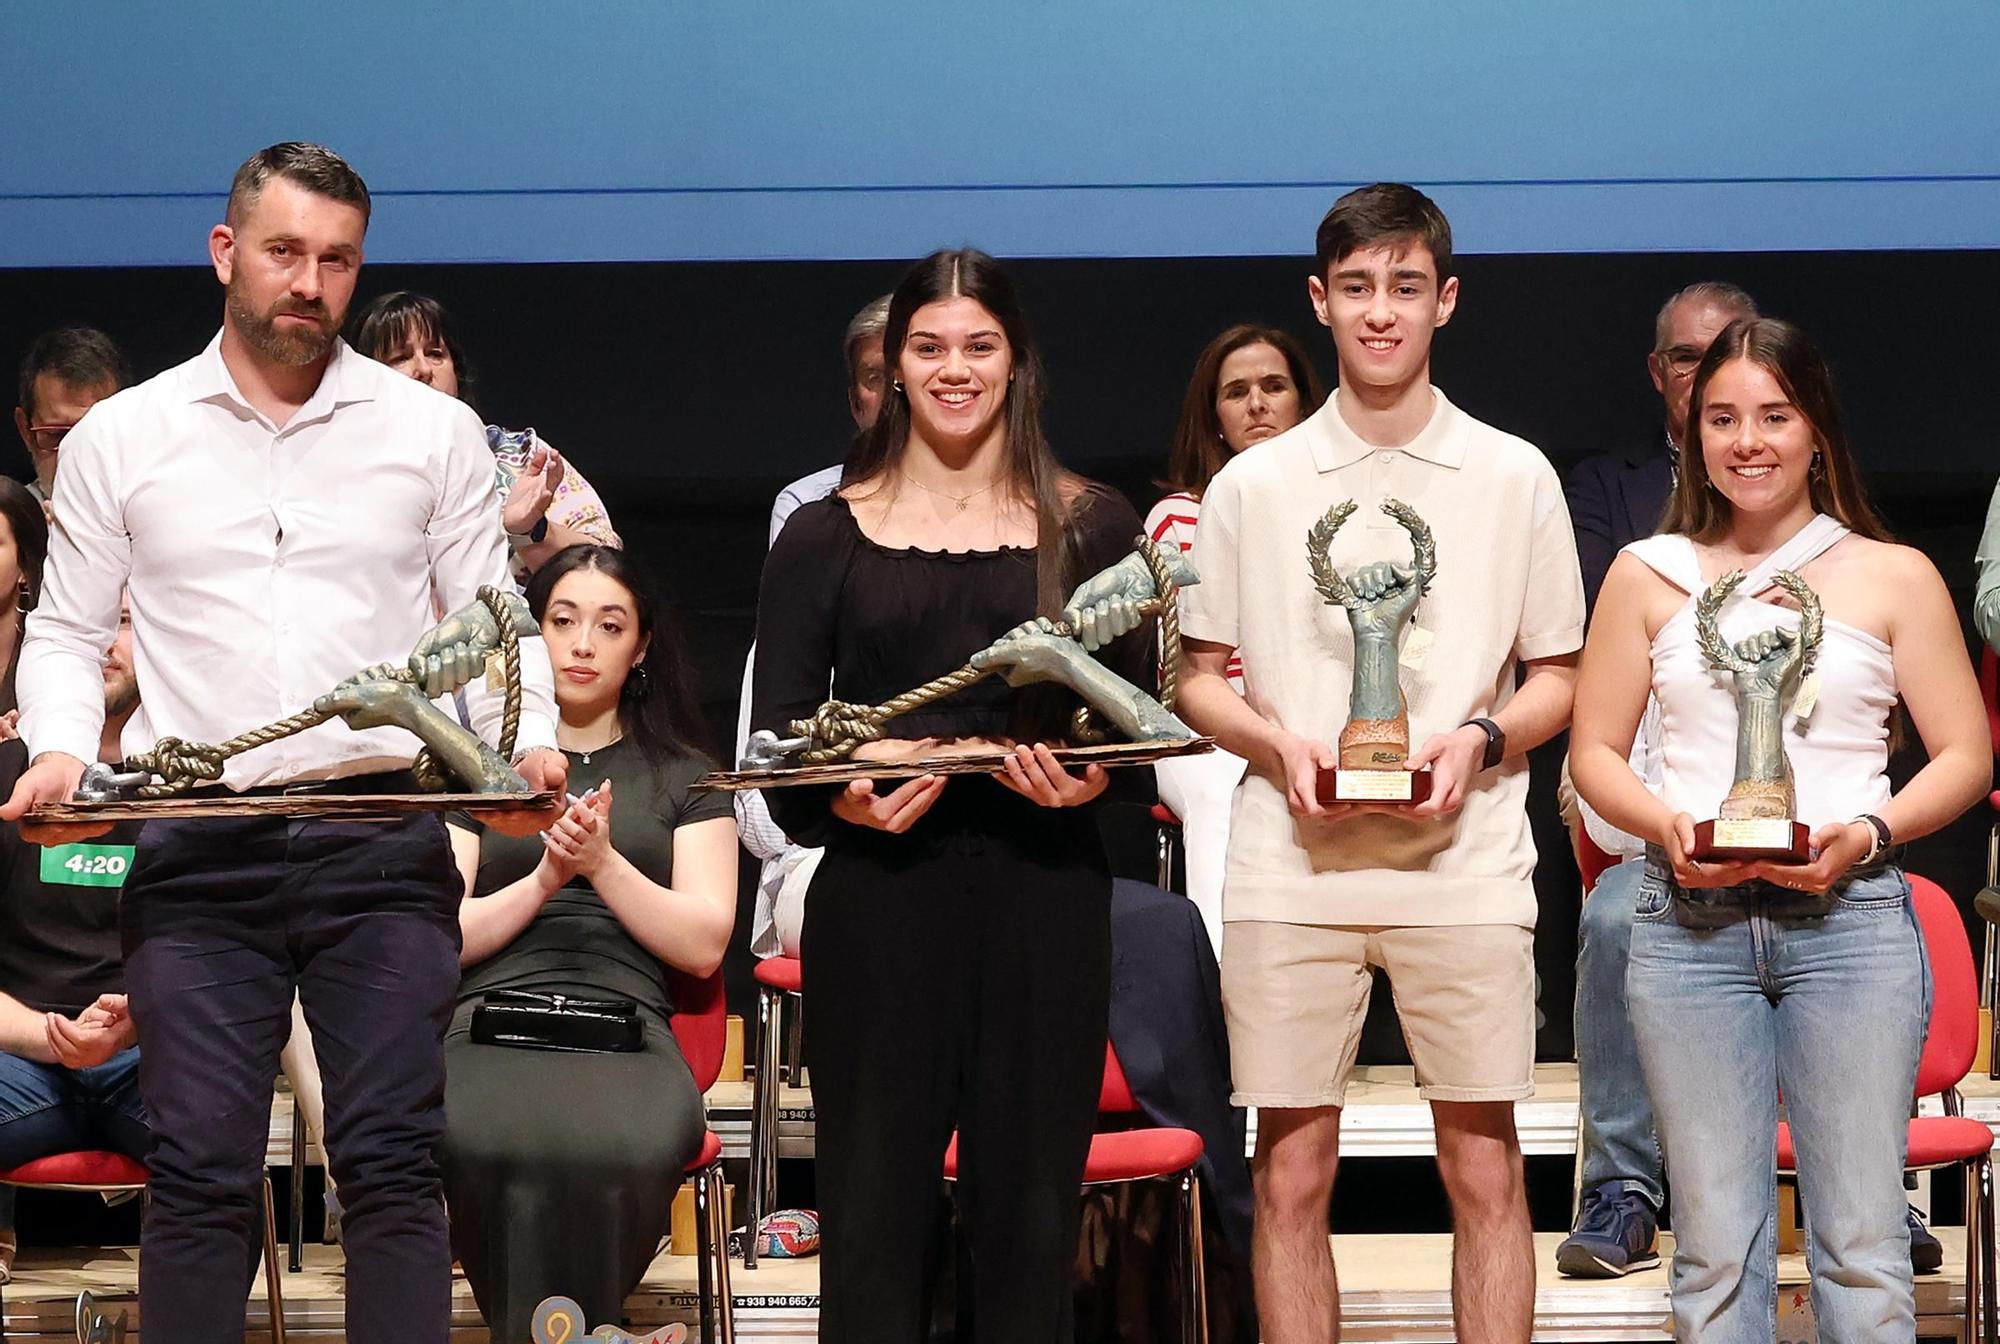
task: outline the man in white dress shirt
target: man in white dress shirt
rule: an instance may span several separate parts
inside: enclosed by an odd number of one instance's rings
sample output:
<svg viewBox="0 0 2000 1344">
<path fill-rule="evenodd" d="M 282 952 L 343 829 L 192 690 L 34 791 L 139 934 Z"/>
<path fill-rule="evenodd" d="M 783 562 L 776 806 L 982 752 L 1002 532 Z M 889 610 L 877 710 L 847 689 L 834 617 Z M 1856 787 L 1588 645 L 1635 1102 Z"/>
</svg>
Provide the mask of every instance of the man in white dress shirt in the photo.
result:
<svg viewBox="0 0 2000 1344">
<path fill-rule="evenodd" d="M 370 209 L 365 184 L 335 153 L 295 142 L 262 150 L 240 168 L 208 250 L 227 297 L 221 334 L 196 358 L 96 405 L 67 437 L 43 598 L 28 627 L 18 672 L 23 731 L 33 758 L 0 817 L 70 796 L 97 743 L 103 710 L 99 667 L 128 586 L 142 708 L 124 737 L 128 751 L 167 735 L 210 743 L 295 712 L 359 669 L 405 659 L 433 621 L 432 588 L 450 611 L 470 604 L 480 584 L 510 584 L 484 429 L 465 405 L 356 354 L 337 337 L 354 291 Z M 427 814 L 371 824 L 231 818 L 148 822 L 125 888 L 120 917 L 130 999 L 142 1049 L 140 1091 L 155 1125 L 139 1287 L 149 1344 L 236 1344 L 258 1252 L 257 1216 L 271 1089 L 296 990 L 314 1034 L 327 1091 L 326 1143 L 344 1203 L 349 1338 L 357 1344 L 443 1344 L 449 1333 L 450 1254 L 434 1149 L 443 1126 L 442 1038 L 458 980 L 460 884 L 440 818 Z M 416 740 L 403 730 L 330 724 L 231 758 L 221 784 L 234 791 L 407 792 Z M 554 745 L 550 672 L 539 640 L 525 640 L 519 771 L 532 787 L 561 789 L 566 768 Z M 493 738 L 499 697 L 467 687 L 475 728 Z M 503 824 L 519 834 L 547 824 L 554 814 L 520 813 Z"/>
</svg>

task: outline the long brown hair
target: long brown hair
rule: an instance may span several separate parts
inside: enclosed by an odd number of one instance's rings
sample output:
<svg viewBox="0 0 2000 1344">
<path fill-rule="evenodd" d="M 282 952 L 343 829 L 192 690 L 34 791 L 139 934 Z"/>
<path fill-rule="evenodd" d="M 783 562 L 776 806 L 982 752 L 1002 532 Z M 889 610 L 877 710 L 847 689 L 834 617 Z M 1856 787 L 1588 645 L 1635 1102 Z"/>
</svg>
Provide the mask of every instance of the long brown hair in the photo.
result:
<svg viewBox="0 0 2000 1344">
<path fill-rule="evenodd" d="M 962 296 L 981 304 L 999 323 L 1012 351 L 1012 379 L 1005 393 L 1005 457 L 1008 489 L 1016 499 L 1033 503 L 1037 526 L 1037 605 L 1040 615 L 1056 615 L 1078 574 L 1077 525 L 1084 512 L 1105 488 L 1063 468 L 1055 458 L 1044 434 L 1042 419 L 1046 377 L 1040 354 L 1011 282 L 994 258 L 974 248 L 938 250 L 914 265 L 892 293 L 883 337 L 886 366 L 893 378 L 913 315 L 926 303 Z M 872 425 L 860 436 L 844 467 L 843 487 L 889 475 L 900 467 L 909 439 L 911 420 L 908 392 L 893 382 Z"/>
<path fill-rule="evenodd" d="M 1686 535 L 1698 542 L 1711 543 L 1729 529 L 1732 509 L 1709 477 L 1701 441 L 1702 414 L 1708 383 L 1722 365 L 1734 359 L 1746 359 L 1769 372 L 1812 429 L 1818 450 L 1817 461 L 1809 471 L 1809 492 L 1813 506 L 1864 537 L 1884 541 L 1894 540 L 1869 500 L 1845 435 L 1832 377 L 1820 353 L 1800 327 L 1779 319 L 1761 317 L 1736 319 L 1714 338 L 1696 372 L 1691 389 L 1685 443 L 1681 446 L 1679 476 L 1658 530 Z"/>
<path fill-rule="evenodd" d="M 1214 476 L 1232 455 L 1223 437 L 1216 406 L 1222 364 L 1231 353 L 1256 345 L 1268 345 L 1283 355 L 1300 399 L 1301 420 L 1318 410 L 1325 400 L 1325 390 L 1302 345 L 1286 331 L 1247 323 L 1230 327 L 1213 339 L 1202 351 L 1192 371 L 1173 439 L 1166 476 L 1157 482 L 1162 489 L 1183 491 L 1199 499 Z"/>
</svg>

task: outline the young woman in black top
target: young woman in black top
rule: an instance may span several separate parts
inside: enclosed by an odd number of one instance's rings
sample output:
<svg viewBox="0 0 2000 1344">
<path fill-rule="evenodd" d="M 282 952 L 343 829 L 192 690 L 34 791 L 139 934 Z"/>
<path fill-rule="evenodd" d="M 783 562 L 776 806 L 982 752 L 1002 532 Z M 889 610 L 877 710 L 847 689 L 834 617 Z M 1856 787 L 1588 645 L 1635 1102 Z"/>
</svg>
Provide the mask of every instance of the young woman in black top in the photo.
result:
<svg viewBox="0 0 2000 1344">
<path fill-rule="evenodd" d="M 527 594 L 554 664 L 559 743 L 568 757 L 573 791 L 596 790 L 543 834 L 512 839 L 454 817 L 452 843 L 468 889 L 460 914 L 463 971 L 458 1007 L 445 1040 L 447 1124 L 441 1157 L 454 1247 L 497 1344 L 526 1344 L 535 1305 L 553 1293 L 575 1298 L 591 1323 L 622 1321 L 623 1303 L 657 1252 L 684 1166 L 698 1152 L 704 1133 L 702 1100 L 667 1023 L 672 1010 L 666 967 L 704 978 L 719 966 L 733 925 L 738 855 L 729 796 L 689 789 L 710 764 L 693 744 L 700 735 L 679 647 L 646 580 L 621 550 L 579 545 L 562 551 L 535 573 Z M 643 1050 L 633 1053 L 559 1053 L 472 1042 L 470 1019 L 486 992 L 520 990 L 635 1002 L 643 1025 Z"/>
<path fill-rule="evenodd" d="M 959 1194 L 980 1341 L 1064 1341 L 1072 1336 L 1070 1277 L 1080 1189 L 1105 1056 L 1110 878 L 1090 805 L 1109 783 L 1101 768 L 1070 774 L 1037 742 L 1061 735 L 1075 699 L 1047 685 L 1017 691 L 992 678 L 935 705 L 893 720 L 859 755 L 921 754 L 947 742 L 978 738 L 1019 743 L 1003 775 L 768 791 L 772 813 L 795 841 L 828 849 L 807 900 L 802 942 L 808 1055 L 815 1092 L 823 1253 L 820 1338 L 828 1344 L 912 1344 L 924 1335 L 941 1163 L 954 1129 L 959 1133 Z M 829 697 L 874 704 L 950 670 L 1024 621 L 1059 614 L 1069 589 L 1132 550 L 1140 520 L 1123 498 L 1058 467 L 1041 433 L 1042 367 L 1008 280 L 990 256 L 967 250 L 933 253 L 893 293 L 884 343 L 893 384 L 837 495 L 797 510 L 766 560 L 759 616 L 753 723 L 782 730 Z M 1124 613 L 1111 617 L 1109 660 L 1135 684 L 1149 679 L 1149 636 Z"/>
</svg>

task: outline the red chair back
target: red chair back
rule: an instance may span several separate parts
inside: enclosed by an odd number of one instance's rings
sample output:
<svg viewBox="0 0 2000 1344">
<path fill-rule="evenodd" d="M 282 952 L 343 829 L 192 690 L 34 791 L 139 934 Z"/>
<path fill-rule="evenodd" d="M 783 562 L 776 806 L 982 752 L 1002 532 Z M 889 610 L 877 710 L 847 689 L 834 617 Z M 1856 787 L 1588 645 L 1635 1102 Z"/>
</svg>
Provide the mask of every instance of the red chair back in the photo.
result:
<svg viewBox="0 0 2000 1344">
<path fill-rule="evenodd" d="M 1989 724 L 1989 735 L 1993 752 L 2000 756 L 2000 658 L 1991 647 L 1983 647 L 1978 672 L 1978 681 Z"/>
<path fill-rule="evenodd" d="M 674 1008 L 669 1024 L 690 1069 L 698 1092 L 706 1093 L 716 1082 L 722 1066 L 727 1034 L 727 1006 L 721 970 L 704 979 L 697 979 L 667 968 L 669 990 Z"/>
<path fill-rule="evenodd" d="M 1917 1074 L 1916 1096 L 1934 1095 L 1956 1086 L 1971 1069 L 1978 1039 L 1978 981 L 1973 956 L 1959 908 L 1944 890 L 1927 878 L 1910 873 L 1913 909 L 1922 932 L 1933 981 L 1932 1008 Z"/>
<path fill-rule="evenodd" d="M 1140 1108 L 1134 1097 L 1113 1046 L 1107 1040 L 1105 1069 L 1100 1091 L 1099 1114 L 1120 1114 L 1137 1112 Z"/>
</svg>

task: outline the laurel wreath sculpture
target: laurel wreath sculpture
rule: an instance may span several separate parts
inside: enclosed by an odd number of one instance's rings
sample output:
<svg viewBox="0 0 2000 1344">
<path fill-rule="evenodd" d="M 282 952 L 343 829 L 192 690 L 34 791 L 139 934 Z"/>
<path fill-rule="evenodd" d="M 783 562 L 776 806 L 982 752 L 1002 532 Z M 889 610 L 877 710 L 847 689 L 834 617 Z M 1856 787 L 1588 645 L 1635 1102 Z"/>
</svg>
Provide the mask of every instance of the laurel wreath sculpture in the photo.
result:
<svg viewBox="0 0 2000 1344">
<path fill-rule="evenodd" d="M 1697 598 L 1695 606 L 1696 627 L 1699 647 L 1713 667 L 1734 674 L 1753 670 L 1753 664 L 1739 656 L 1718 630 L 1717 618 L 1722 605 L 1746 578 L 1744 570 L 1734 570 L 1722 576 Z M 1818 596 L 1795 571 L 1785 570 L 1772 575 L 1772 584 L 1786 592 L 1798 602 L 1800 620 L 1798 632 L 1802 653 L 1799 675 L 1801 679 L 1813 671 L 1823 632 L 1824 620 L 1822 604 Z"/>
<path fill-rule="evenodd" d="M 1327 550 L 1335 535 L 1356 510 L 1356 502 L 1348 500 L 1332 508 L 1309 529 L 1307 540 L 1308 559 L 1315 587 L 1326 602 L 1354 610 L 1364 605 L 1333 567 Z M 1385 499 L 1380 506 L 1381 511 L 1399 523 L 1410 536 L 1413 549 L 1412 564 L 1422 591 L 1427 593 L 1436 573 L 1436 543 L 1431 529 L 1410 507 L 1395 499 Z"/>
<path fill-rule="evenodd" d="M 161 782 L 139 786 L 135 796 L 149 799 L 176 796 L 198 785 L 220 781 L 225 761 L 236 755 L 292 736 L 339 716 L 338 712 L 310 708 L 217 744 L 192 743 L 176 737 L 159 738 L 152 750 L 127 757 L 123 769 L 159 775 Z M 495 616 L 504 663 L 505 697 L 499 753 L 504 757 L 512 756 L 521 712 L 521 684 L 518 636 L 508 605 L 511 596 L 492 586 L 481 586 L 477 597 Z M 427 749 L 420 749 L 411 769 L 420 787 L 431 792 L 442 791 L 449 782 Z M 385 679 L 415 684 L 420 678 L 408 667 L 399 667 L 388 673 Z"/>
<path fill-rule="evenodd" d="M 999 671 L 995 668 L 980 669 L 970 664 L 872 707 L 829 700 L 810 717 L 789 722 L 789 732 L 809 739 L 812 745 L 798 756 L 802 764 L 815 765 L 843 760 L 862 744 L 879 739 L 888 720 L 949 696 Z M 1134 541 L 1154 579 L 1156 596 L 1143 602 L 1138 609 L 1145 616 L 1158 616 L 1161 622 L 1162 668 L 1159 702 L 1169 713 L 1173 710 L 1181 658 L 1178 589 L 1162 549 L 1149 537 L 1141 535 Z M 1081 740 L 1101 740 L 1103 733 L 1090 722 L 1088 706 L 1083 706 L 1072 716 L 1071 731 Z M 1047 632 L 1063 638 L 1075 638 L 1076 630 L 1065 621 L 1054 621 Z"/>
</svg>

